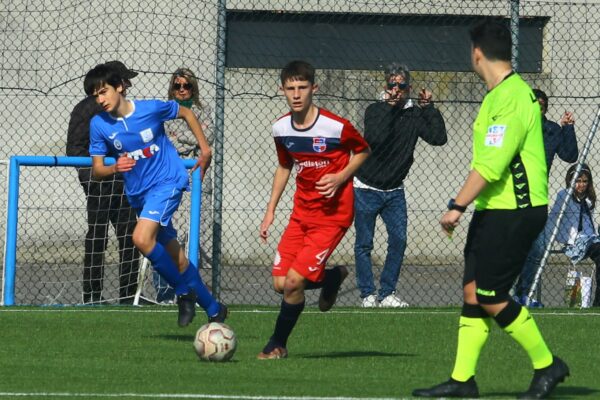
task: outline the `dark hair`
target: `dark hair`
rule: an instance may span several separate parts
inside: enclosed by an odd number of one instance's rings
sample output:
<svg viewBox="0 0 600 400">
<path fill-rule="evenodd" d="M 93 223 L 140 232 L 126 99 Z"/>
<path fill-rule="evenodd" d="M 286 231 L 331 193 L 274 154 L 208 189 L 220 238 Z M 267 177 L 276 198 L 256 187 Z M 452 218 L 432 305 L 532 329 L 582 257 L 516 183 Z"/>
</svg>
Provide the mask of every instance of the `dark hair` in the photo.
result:
<svg viewBox="0 0 600 400">
<path fill-rule="evenodd" d="M 298 60 L 290 62 L 282 69 L 280 76 L 282 85 L 284 85 L 286 81 L 291 80 L 303 80 L 308 81 L 313 85 L 315 81 L 315 71 L 314 67 L 310 64 L 304 61 Z"/>
<path fill-rule="evenodd" d="M 539 89 L 533 89 L 533 92 L 537 100 L 538 99 L 542 99 L 547 106 L 548 104 L 548 97 L 545 92 Z"/>
<path fill-rule="evenodd" d="M 91 95 L 105 84 L 116 88 L 124 85 L 122 78 L 115 69 L 109 67 L 104 64 L 101 64 L 88 71 L 84 79 L 84 90 L 87 95 Z"/>
<path fill-rule="evenodd" d="M 591 170 L 587 164 L 583 163 L 578 178 L 584 175 L 588 178 L 588 185 L 585 194 L 585 198 L 589 199 L 591 203 L 591 209 L 594 209 L 596 201 L 596 195 L 595 190 L 593 186 L 593 180 Z M 574 164 L 569 167 L 566 176 L 566 187 L 568 188 L 570 184 L 578 164 Z M 573 197 L 577 200 L 575 196 L 575 192 L 573 192 Z"/>
<path fill-rule="evenodd" d="M 492 61 L 511 61 L 511 56 L 512 44 L 511 33 L 505 24 L 494 18 L 487 18 L 470 29 L 470 37 L 474 48 L 478 48 L 482 51 L 486 58 Z"/>
<path fill-rule="evenodd" d="M 410 71 L 406 65 L 402 64 L 395 63 L 391 63 L 385 67 L 384 71 L 386 82 L 389 81 L 393 77 L 400 75 L 404 80 L 405 84 L 410 84 Z"/>
</svg>

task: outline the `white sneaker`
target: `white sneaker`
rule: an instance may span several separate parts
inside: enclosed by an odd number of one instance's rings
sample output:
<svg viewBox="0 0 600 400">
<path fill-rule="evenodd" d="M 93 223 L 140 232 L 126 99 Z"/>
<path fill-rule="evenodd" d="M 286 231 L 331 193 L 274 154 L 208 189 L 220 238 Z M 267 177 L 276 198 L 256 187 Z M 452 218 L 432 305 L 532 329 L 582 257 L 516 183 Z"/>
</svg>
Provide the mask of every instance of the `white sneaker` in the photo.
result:
<svg viewBox="0 0 600 400">
<path fill-rule="evenodd" d="M 404 308 L 409 307 L 409 304 L 406 302 L 397 297 L 396 297 L 394 293 L 392 293 L 386 297 L 380 302 L 379 306 L 383 308 Z"/>
<path fill-rule="evenodd" d="M 362 307 L 365 308 L 373 308 L 378 307 L 376 295 L 372 294 L 362 299 Z"/>
</svg>

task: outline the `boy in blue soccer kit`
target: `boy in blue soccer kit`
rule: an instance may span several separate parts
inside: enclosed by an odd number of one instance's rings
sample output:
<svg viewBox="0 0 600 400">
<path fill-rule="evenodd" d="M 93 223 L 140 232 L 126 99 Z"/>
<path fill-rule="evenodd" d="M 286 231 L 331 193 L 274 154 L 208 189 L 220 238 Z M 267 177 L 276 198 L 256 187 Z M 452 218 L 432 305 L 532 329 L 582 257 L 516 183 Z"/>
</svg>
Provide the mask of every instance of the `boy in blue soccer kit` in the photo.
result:
<svg viewBox="0 0 600 400">
<path fill-rule="evenodd" d="M 189 176 L 173 145 L 165 134 L 163 123 L 168 120 L 183 117 L 198 141 L 202 153 L 194 169 L 200 166 L 203 174 L 210 162 L 211 151 L 197 119 L 190 110 L 180 106 L 174 101 L 148 100 L 128 101 L 123 95 L 123 80 L 115 71 L 99 64 L 86 75 L 84 85 L 86 94 L 93 95 L 105 111 L 93 118 L 90 124 L 90 154 L 92 158 L 92 172 L 95 178 L 101 179 L 118 172 L 123 173 L 127 197 L 131 205 L 136 211 L 138 219 L 133 235 L 133 241 L 137 248 L 152 262 L 153 266 L 176 291 L 179 309 L 178 324 L 187 327 L 194 317 L 196 301 L 206 312 L 210 321 L 223 322 L 227 315 L 227 307 L 215 300 L 200 278 L 197 267 L 186 257 L 177 239 L 177 234 L 171 222 L 171 217 L 180 204 L 183 192 L 189 189 Z M 114 156 L 118 161 L 112 166 L 104 166 L 104 156 Z"/>
</svg>

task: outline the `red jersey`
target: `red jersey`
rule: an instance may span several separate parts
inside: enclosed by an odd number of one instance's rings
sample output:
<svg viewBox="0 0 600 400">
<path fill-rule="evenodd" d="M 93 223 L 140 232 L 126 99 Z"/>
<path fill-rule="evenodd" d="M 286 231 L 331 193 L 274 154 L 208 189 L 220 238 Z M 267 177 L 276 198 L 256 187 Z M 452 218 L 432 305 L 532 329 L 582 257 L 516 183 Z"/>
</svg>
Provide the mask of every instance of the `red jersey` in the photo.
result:
<svg viewBox="0 0 600 400">
<path fill-rule="evenodd" d="M 296 190 L 294 198 L 294 205 L 291 217 L 301 221 L 319 224 L 333 224 L 348 227 L 352 224 L 353 216 L 353 194 L 352 179 L 348 179 L 344 184 L 339 187 L 335 195 L 330 198 L 325 197 L 316 191 L 316 184 L 322 176 L 339 172 L 348 165 L 351 153 L 358 153 L 368 148 L 368 144 L 350 122 L 324 109 L 319 108 L 317 117 L 313 125 L 305 129 L 298 129 L 293 126 L 291 113 L 286 114 L 275 122 L 273 126 L 273 134 L 276 146 L 279 163 L 283 166 L 290 167 L 293 163 L 296 168 Z"/>
</svg>

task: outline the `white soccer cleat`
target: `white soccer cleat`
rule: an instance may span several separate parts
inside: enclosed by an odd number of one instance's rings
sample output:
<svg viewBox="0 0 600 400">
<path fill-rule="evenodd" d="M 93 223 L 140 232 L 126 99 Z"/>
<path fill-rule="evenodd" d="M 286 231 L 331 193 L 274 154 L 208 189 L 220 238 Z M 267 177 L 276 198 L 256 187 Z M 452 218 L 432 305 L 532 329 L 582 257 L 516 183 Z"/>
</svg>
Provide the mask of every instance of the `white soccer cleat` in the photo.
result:
<svg viewBox="0 0 600 400">
<path fill-rule="evenodd" d="M 378 307 L 377 299 L 376 295 L 372 294 L 362 299 L 362 307 L 365 308 L 374 308 Z"/>
<path fill-rule="evenodd" d="M 406 308 L 410 305 L 406 302 L 397 297 L 394 293 L 392 293 L 386 297 L 380 302 L 379 306 L 383 308 Z"/>
</svg>

